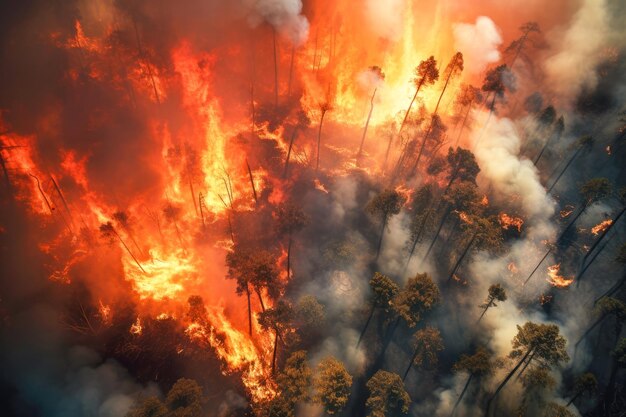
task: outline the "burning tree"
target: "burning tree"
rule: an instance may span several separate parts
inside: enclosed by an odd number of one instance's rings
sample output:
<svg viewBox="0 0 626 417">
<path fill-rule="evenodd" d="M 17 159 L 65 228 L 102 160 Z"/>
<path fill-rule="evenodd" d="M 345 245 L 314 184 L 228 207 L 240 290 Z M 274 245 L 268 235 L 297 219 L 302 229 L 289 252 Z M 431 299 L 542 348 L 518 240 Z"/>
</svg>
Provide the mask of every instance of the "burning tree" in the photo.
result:
<svg viewBox="0 0 626 417">
<path fill-rule="evenodd" d="M 537 45 L 537 41 L 532 38 L 532 34 L 537 34 L 541 33 L 539 25 L 535 22 L 529 22 L 522 24 L 519 29 L 522 33 L 521 37 L 511 42 L 511 43 L 505 50 L 505 54 L 513 54 L 513 56 L 509 67 L 512 69 L 518 57 L 523 56 L 528 62 L 529 58 L 524 54 L 524 51 L 528 42 Z"/>
<path fill-rule="evenodd" d="M 357 165 L 362 157 L 363 148 L 367 132 L 374 107 L 374 101 L 378 87 L 384 80 L 385 76 L 380 67 L 376 66 L 370 67 L 368 72 L 370 76 L 373 80 L 375 87 L 370 100 L 370 109 L 367 117 L 362 136 L 358 152 L 357 151 L 356 159 Z"/>
<path fill-rule="evenodd" d="M 381 222 L 381 230 L 376 253 L 376 259 L 378 259 L 382 245 L 384 235 L 388 222 L 392 216 L 399 214 L 406 201 L 406 196 L 395 190 L 387 189 L 384 190 L 370 201 L 365 208 L 367 212 L 374 216 L 379 217 Z"/>
<path fill-rule="evenodd" d="M 505 290 L 500 283 L 496 284 L 493 284 L 489 287 L 487 300 L 482 304 L 480 306 L 483 310 L 478 320 L 479 323 L 489 308 L 497 306 L 496 301 L 503 302 L 507 300 L 507 295 Z"/>
<path fill-rule="evenodd" d="M 370 394 L 365 404 L 369 410 L 368 417 L 382 417 L 404 415 L 408 413 L 411 400 L 410 396 L 406 391 L 402 380 L 398 374 L 380 370 L 365 384 Z"/>
<path fill-rule="evenodd" d="M 327 357 L 318 364 L 316 376 L 314 382 L 316 394 L 315 395 L 315 401 L 323 405 L 325 413 L 332 415 L 339 413 L 344 409 L 348 402 L 350 395 L 352 383 L 352 378 L 345 368 L 342 362 L 333 357 Z"/>
<path fill-rule="evenodd" d="M 465 114 L 462 119 L 458 134 L 455 141 L 455 147 L 458 143 L 461 135 L 467 124 L 468 118 L 474 104 L 481 104 L 483 100 L 483 96 L 481 90 L 471 85 L 462 85 L 461 90 L 457 95 L 455 102 L 455 104 L 459 109 L 459 111 L 465 109 Z M 455 128 L 460 118 L 458 116 Z"/>
<path fill-rule="evenodd" d="M 357 343 L 357 347 L 359 346 L 365 334 L 373 316 L 377 308 L 382 309 L 387 316 L 392 310 L 392 302 L 399 292 L 399 287 L 392 279 L 380 273 L 376 272 L 369 282 L 372 293 L 371 304 L 371 308 L 366 322 L 361 332 Z"/>
<path fill-rule="evenodd" d="M 276 211 L 276 227 L 277 231 L 280 236 L 287 236 L 288 240 L 287 249 L 287 279 L 290 279 L 291 254 L 293 235 L 302 229 L 309 223 L 309 219 L 302 209 L 291 203 L 286 202 L 279 205 Z"/>
<path fill-rule="evenodd" d="M 511 91 L 514 87 L 514 77 L 509 68 L 503 64 L 489 70 L 486 75 L 481 90 L 493 96 L 493 97 L 488 107 L 490 111 L 490 115 L 494 112 L 496 100 L 499 98 L 503 98 L 507 89 Z"/>
<path fill-rule="evenodd" d="M 439 79 L 439 71 L 437 67 L 437 63 L 433 56 L 430 56 L 427 60 L 421 61 L 419 65 L 415 69 L 415 77 L 413 81 L 416 88 L 415 94 L 410 102 L 400 126 L 398 130 L 397 135 L 401 133 L 405 125 L 413 105 L 421 88 L 425 85 L 432 85 Z"/>
<path fill-rule="evenodd" d="M 287 335 L 292 331 L 295 314 L 290 304 L 282 300 L 279 300 L 274 307 L 269 308 L 259 314 L 258 321 L 262 328 L 267 331 L 274 331 L 275 335 L 273 344 L 272 365 L 272 373 L 274 372 L 276 362 L 278 341 L 283 338 L 283 335 Z"/>
<path fill-rule="evenodd" d="M 307 401 L 309 398 L 309 390 L 312 379 L 312 372 L 307 362 L 307 352 L 300 350 L 292 353 L 287 360 L 283 369 L 279 374 L 276 379 L 277 384 L 280 389 L 279 393 L 267 406 L 267 416 L 284 417 L 294 416 L 295 405 L 299 402 Z"/>
<path fill-rule="evenodd" d="M 419 368 L 425 367 L 432 368 L 436 367 L 438 360 L 438 352 L 442 351 L 444 348 L 443 340 L 438 329 L 428 326 L 417 331 L 413 337 L 414 344 L 415 348 L 408 366 L 403 376 L 403 381 L 405 380 L 413 366 L 417 366 Z"/>
<path fill-rule="evenodd" d="M 226 261 L 228 268 L 228 278 L 236 280 L 237 284 L 237 295 L 246 294 L 247 299 L 249 328 L 249 334 L 252 335 L 251 291 L 255 291 L 258 296 L 262 309 L 265 310 L 261 290 L 266 289 L 272 298 L 276 298 L 280 294 L 279 273 L 276 264 L 276 257 L 270 252 L 263 250 L 255 250 L 241 246 L 236 246 L 234 250 L 226 255 Z"/>
<path fill-rule="evenodd" d="M 403 271 L 405 273 L 418 243 L 420 242 L 424 232 L 428 231 L 428 229 L 432 227 L 435 210 L 431 207 L 433 203 L 434 197 L 431 185 L 427 184 L 419 189 L 415 194 L 412 208 L 415 214 L 412 219 L 410 228 L 411 238 L 411 248 Z"/>
<path fill-rule="evenodd" d="M 127 415 L 127 417 L 140 417 L 197 416 L 202 415 L 203 409 L 203 404 L 206 400 L 203 395 L 203 391 L 196 381 L 190 379 L 182 378 L 174 383 L 167 395 L 164 404 L 158 397 L 149 397 L 141 403 L 133 408 Z"/>
<path fill-rule="evenodd" d="M 564 337 L 560 335 L 560 331 L 558 326 L 551 324 L 538 324 L 531 322 L 527 322 L 522 326 L 517 326 L 518 332 L 512 341 L 513 348 L 509 356 L 512 358 L 519 358 L 519 360 L 498 386 L 493 395 L 491 395 L 487 403 L 485 416 L 489 416 L 491 411 L 491 404 L 513 376 L 523 367 L 519 375 L 531 364 L 533 360 L 541 362 L 542 366 L 549 367 L 558 365 L 562 362 L 568 361 L 569 357 L 565 349 L 566 341 Z"/>
</svg>

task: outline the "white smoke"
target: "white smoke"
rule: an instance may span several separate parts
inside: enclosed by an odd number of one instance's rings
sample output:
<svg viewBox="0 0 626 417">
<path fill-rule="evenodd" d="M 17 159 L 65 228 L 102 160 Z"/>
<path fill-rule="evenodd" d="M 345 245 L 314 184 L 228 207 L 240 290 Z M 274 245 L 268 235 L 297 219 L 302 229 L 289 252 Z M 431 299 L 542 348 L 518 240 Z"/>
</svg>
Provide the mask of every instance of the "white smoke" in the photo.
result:
<svg viewBox="0 0 626 417">
<path fill-rule="evenodd" d="M 560 39 L 553 46 L 557 52 L 547 58 L 544 65 L 544 69 L 548 79 L 547 85 L 567 103 L 571 100 L 585 88 L 594 88 L 597 84 L 599 78 L 595 68 L 606 56 L 605 52 L 609 35 L 609 26 L 606 0 L 585 0 L 578 11 L 574 16 L 571 23 Z"/>
<path fill-rule="evenodd" d="M 382 38 L 392 41 L 398 41 L 403 33 L 403 17 L 405 14 L 406 4 L 406 0 L 365 0 L 365 8 L 366 16 L 370 25 L 370 29 L 376 34 Z"/>
<path fill-rule="evenodd" d="M 249 18 L 251 24 L 254 28 L 264 21 L 272 25 L 276 31 L 289 40 L 295 45 L 300 45 L 304 43 L 308 37 L 309 23 L 306 17 L 301 14 L 303 5 L 301 0 L 243 0 L 244 6 L 252 11 Z"/>
<path fill-rule="evenodd" d="M 476 20 L 475 24 L 459 23 L 453 25 L 453 32 L 456 50 L 463 52 L 465 70 L 474 74 L 480 73 L 488 64 L 496 62 L 500 59 L 500 53 L 498 48 L 502 41 L 500 31 L 493 21 L 489 17 L 483 16 L 479 16 Z"/>
</svg>

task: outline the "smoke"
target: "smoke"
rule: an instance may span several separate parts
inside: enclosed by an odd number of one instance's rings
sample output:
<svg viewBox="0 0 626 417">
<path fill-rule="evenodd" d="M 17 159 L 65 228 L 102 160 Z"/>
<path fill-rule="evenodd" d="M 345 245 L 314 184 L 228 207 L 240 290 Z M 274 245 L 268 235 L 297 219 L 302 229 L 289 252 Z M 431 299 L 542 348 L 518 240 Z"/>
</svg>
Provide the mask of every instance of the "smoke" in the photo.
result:
<svg viewBox="0 0 626 417">
<path fill-rule="evenodd" d="M 453 31 L 455 46 L 456 49 L 463 53 L 465 70 L 473 74 L 477 74 L 483 71 L 488 64 L 497 62 L 500 58 L 500 53 L 498 48 L 502 42 L 500 31 L 496 25 L 489 17 L 483 16 L 479 16 L 476 20 L 475 24 L 463 23 L 458 23 L 453 25 Z"/>
<path fill-rule="evenodd" d="M 258 26 L 261 22 L 265 21 L 272 25 L 275 30 L 288 39 L 295 45 L 298 46 L 304 43 L 308 37 L 309 23 L 306 17 L 301 14 L 303 5 L 301 0 L 243 0 L 245 6 L 251 10 L 249 17 L 249 21 L 253 27 Z"/>
<path fill-rule="evenodd" d="M 567 28 L 553 43 L 553 47 L 557 52 L 547 57 L 544 68 L 548 81 L 548 85 L 554 93 L 558 95 L 565 104 L 569 103 L 584 89 L 594 89 L 598 82 L 597 65 L 607 58 L 609 35 L 609 25 L 607 5 L 606 0 L 585 0 Z"/>
<path fill-rule="evenodd" d="M 377 35 L 382 38 L 392 41 L 398 41 L 403 33 L 403 18 L 405 14 L 406 4 L 406 0 L 365 0 L 365 11 L 367 19 L 370 25 L 370 29 Z"/>
</svg>

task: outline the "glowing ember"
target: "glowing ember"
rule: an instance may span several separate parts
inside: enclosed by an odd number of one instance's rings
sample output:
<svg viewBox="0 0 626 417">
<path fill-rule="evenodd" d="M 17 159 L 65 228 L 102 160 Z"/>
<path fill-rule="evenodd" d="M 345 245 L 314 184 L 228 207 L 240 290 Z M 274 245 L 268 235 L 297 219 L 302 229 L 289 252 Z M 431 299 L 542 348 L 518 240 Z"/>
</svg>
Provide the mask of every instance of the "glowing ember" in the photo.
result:
<svg viewBox="0 0 626 417">
<path fill-rule="evenodd" d="M 507 265 L 507 268 L 511 273 L 516 274 L 520 271 L 519 270 L 515 264 L 516 263 L 512 262 Z"/>
<path fill-rule="evenodd" d="M 569 286 L 573 283 L 574 279 L 572 278 L 567 278 L 559 275 L 560 271 L 560 264 L 556 264 L 548 267 L 548 277 L 547 281 L 553 286 L 557 288 L 565 288 Z"/>
<path fill-rule="evenodd" d="M 329 192 L 321 182 L 317 179 L 314 180 L 314 185 L 315 189 L 316 189 L 323 192 L 324 193 L 328 194 Z"/>
<path fill-rule="evenodd" d="M 544 305 L 549 303 L 552 301 L 553 297 L 552 295 L 548 295 L 542 294 L 541 296 L 540 294 L 539 301 L 541 305 Z"/>
<path fill-rule="evenodd" d="M 511 227 L 516 228 L 520 233 L 523 223 L 524 225 L 524 220 L 518 217 L 509 216 L 508 214 L 504 213 L 499 213 L 499 220 L 500 224 L 503 229 L 507 230 Z"/>
<path fill-rule="evenodd" d="M 134 323 L 131 326 L 129 330 L 131 334 L 137 335 L 141 335 L 143 331 L 143 327 L 141 321 L 142 320 L 138 317 Z"/>
<path fill-rule="evenodd" d="M 459 217 L 464 223 L 469 224 L 473 224 L 473 222 L 468 214 L 464 212 L 458 212 Z"/>
<path fill-rule="evenodd" d="M 606 230 L 612 223 L 613 222 L 611 219 L 607 219 L 596 225 L 597 226 L 592 227 L 591 232 L 593 235 L 597 235 L 602 232 Z"/>
<path fill-rule="evenodd" d="M 101 320 L 104 325 L 110 325 L 112 319 L 110 306 L 106 305 L 100 300 L 99 299 L 98 307 L 99 315 Z"/>
<path fill-rule="evenodd" d="M 490 205 L 489 204 L 489 200 L 487 196 L 488 195 L 484 195 L 481 200 L 481 205 L 486 206 Z"/>
<path fill-rule="evenodd" d="M 560 216 L 563 218 L 565 218 L 571 215 L 575 208 L 574 206 L 570 205 L 566 205 L 564 209 L 560 211 Z"/>
</svg>

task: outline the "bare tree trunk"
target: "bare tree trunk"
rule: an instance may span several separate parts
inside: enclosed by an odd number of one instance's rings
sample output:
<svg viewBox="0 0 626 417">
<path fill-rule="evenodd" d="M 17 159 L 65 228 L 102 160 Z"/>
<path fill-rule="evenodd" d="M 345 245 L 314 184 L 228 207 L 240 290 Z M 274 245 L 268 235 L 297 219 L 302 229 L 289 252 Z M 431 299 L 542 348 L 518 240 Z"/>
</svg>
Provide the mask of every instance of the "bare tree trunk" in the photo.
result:
<svg viewBox="0 0 626 417">
<path fill-rule="evenodd" d="M 568 407 L 576 400 L 580 397 L 581 393 L 576 393 L 568 402 L 566 405 L 566 407 Z"/>
<path fill-rule="evenodd" d="M 471 102 L 468 106 L 468 108 L 464 118 L 460 129 L 455 142 L 455 146 L 457 146 L 462 133 L 466 125 L 466 122 L 468 118 L 470 112 L 471 110 L 472 104 Z"/>
<path fill-rule="evenodd" d="M 597 319 L 583 334 L 576 343 L 575 345 L 576 349 L 582 341 L 601 323 L 603 322 L 603 321 L 607 316 L 608 315 L 604 314 Z"/>
<path fill-rule="evenodd" d="M 284 169 L 283 174 L 283 178 L 287 177 L 289 163 L 290 161 L 290 157 L 295 139 L 297 134 L 298 128 L 299 127 L 295 126 L 291 136 L 289 145 L 286 157 Z"/>
<path fill-rule="evenodd" d="M 489 301 L 488 303 L 481 314 L 477 322 L 478 324 L 482 319 L 483 317 L 486 313 L 489 308 L 493 306 L 494 299 L 491 297 L 489 297 Z"/>
<path fill-rule="evenodd" d="M 387 225 L 387 218 L 388 218 L 387 214 L 384 214 L 381 231 L 379 239 L 377 246 L 376 258 L 374 259 L 378 260 L 382 246 L 383 239 L 385 230 Z"/>
<path fill-rule="evenodd" d="M 547 192 L 550 193 L 555 186 L 579 154 L 583 147 L 579 147 L 568 161 L 564 168 L 563 169 L 559 174 L 553 183 L 549 188 Z"/>
<path fill-rule="evenodd" d="M 525 286 L 529 281 L 534 274 L 539 268 L 540 266 L 545 260 L 552 251 L 552 248 L 550 248 L 542 258 L 533 270 L 529 275 L 525 281 L 523 285 Z"/>
<path fill-rule="evenodd" d="M 489 417 L 491 409 L 491 405 L 493 401 L 498 395 L 508 382 L 511 378 L 517 371 L 519 368 L 526 360 L 533 350 L 529 349 L 516 365 L 509 373 L 501 383 L 498 387 L 493 395 L 488 400 L 485 412 L 485 417 Z"/>
<path fill-rule="evenodd" d="M 449 283 L 458 270 L 468 252 L 469 252 L 477 236 L 477 232 L 475 232 L 470 241 L 457 261 L 453 269 L 448 278 L 447 282 Z"/>
<path fill-rule="evenodd" d="M 416 347 L 409 363 L 409 364 L 404 373 L 402 381 L 404 382 L 406 379 L 413 365 L 413 363 L 419 352 L 419 347 Z"/>
<path fill-rule="evenodd" d="M 255 291 L 257 295 L 263 312 L 265 312 L 266 309 L 263 300 L 262 295 L 260 289 L 255 289 Z"/>
<path fill-rule="evenodd" d="M 275 372 L 275 368 L 277 352 L 278 335 L 278 331 L 279 330 L 275 329 L 275 334 L 273 350 L 272 361 L 272 369 L 271 371 L 273 375 Z"/>
<path fill-rule="evenodd" d="M 422 260 L 423 261 L 427 259 L 438 238 L 441 231 L 451 211 L 451 207 L 450 209 L 449 205 L 445 212 L 439 225 L 435 235 L 425 255 Z"/>
<path fill-rule="evenodd" d="M 248 284 L 246 284 L 246 289 L 247 303 L 248 313 L 249 331 L 249 335 L 252 336 L 252 321 L 251 302 L 251 297 L 250 290 Z"/>
<path fill-rule="evenodd" d="M 424 82 L 424 78 L 423 76 L 418 85 L 415 93 L 411 101 L 405 114 L 401 124 L 398 130 L 397 135 L 401 135 L 400 134 L 405 124 L 412 107 L 413 104 Z"/>
<path fill-rule="evenodd" d="M 588 205 L 586 202 L 583 206 L 566 227 L 560 234 L 556 240 L 556 243 L 561 243 L 563 239 L 566 234 L 574 225 L 580 216 L 585 212 Z"/>
<path fill-rule="evenodd" d="M 320 156 L 321 138 L 322 129 L 324 117 L 326 113 L 327 110 L 323 109 L 321 115 L 318 132 L 317 148 L 316 165 L 316 172 L 318 171 L 319 167 Z"/>
<path fill-rule="evenodd" d="M 403 272 L 403 274 L 405 273 L 416 248 L 417 244 L 419 241 L 421 237 L 424 228 L 427 221 L 430 216 L 431 211 L 429 209 L 427 213 L 424 217 L 420 225 L 420 227 L 416 236 L 412 244 L 411 250 L 407 259 Z"/>
<path fill-rule="evenodd" d="M 462 401 L 463 398 L 472 380 L 474 375 L 470 374 L 466 383 L 461 393 L 454 406 L 452 411 L 451 416 L 454 416 L 456 410 Z"/>
<path fill-rule="evenodd" d="M 377 91 L 377 87 L 373 93 L 371 97 L 370 104 L 370 108 L 367 119 L 365 125 L 361 141 L 359 149 L 356 158 L 357 167 L 362 154 L 363 148 L 368 128 L 374 106 L 374 99 Z"/>
<path fill-rule="evenodd" d="M 373 316 L 375 311 L 375 305 L 372 305 L 372 307 L 369 314 L 366 322 L 361 332 L 356 346 L 358 348 L 365 334 Z"/>
<path fill-rule="evenodd" d="M 251 186 L 253 192 L 253 196 L 256 204 L 258 201 L 256 189 L 255 187 L 253 175 L 249 164 L 247 158 L 246 160 L 246 164 L 249 175 Z"/>
<path fill-rule="evenodd" d="M 583 266 L 582 270 L 578 273 L 575 279 L 576 281 L 577 288 L 580 284 L 580 282 L 585 273 L 595 260 L 603 251 L 607 244 L 610 242 L 611 238 L 610 237 L 591 258 L 587 264 Z"/>
</svg>

